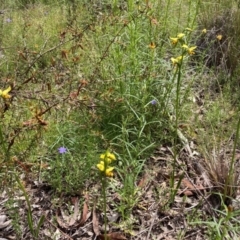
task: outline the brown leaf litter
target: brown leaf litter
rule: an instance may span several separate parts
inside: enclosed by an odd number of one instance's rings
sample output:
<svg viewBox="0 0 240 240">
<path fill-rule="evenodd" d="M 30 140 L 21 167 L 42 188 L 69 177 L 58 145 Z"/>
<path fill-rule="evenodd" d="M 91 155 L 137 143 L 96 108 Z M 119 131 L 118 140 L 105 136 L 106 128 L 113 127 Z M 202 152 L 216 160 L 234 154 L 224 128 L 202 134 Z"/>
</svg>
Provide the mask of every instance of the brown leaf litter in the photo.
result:
<svg viewBox="0 0 240 240">
<path fill-rule="evenodd" d="M 217 216 L 217 212 L 213 209 L 218 205 L 212 205 L 213 201 L 209 198 L 211 190 L 215 187 L 213 180 L 210 176 L 204 164 L 204 158 L 197 153 L 192 144 L 187 143 L 183 149 L 178 153 L 176 161 L 177 165 L 175 173 L 175 187 L 181 179 L 181 182 L 173 203 L 169 205 L 170 195 L 171 191 L 169 183 L 173 158 L 173 149 L 163 146 L 158 147 L 151 158 L 147 160 L 143 171 L 136 182 L 135 204 L 129 213 L 128 217 L 124 219 L 116 207 L 123 199 L 115 189 L 121 187 L 121 183 L 116 175 L 111 183 L 116 188 L 109 188 L 107 196 L 107 216 L 108 222 L 106 235 L 108 240 L 125 240 L 176 239 L 180 235 L 189 240 L 202 240 L 206 239 L 206 228 L 202 226 L 189 224 L 189 219 L 194 218 L 197 213 L 203 222 L 207 217 L 212 215 Z M 48 185 L 34 181 L 29 180 L 25 182 L 25 187 L 30 199 L 34 224 L 36 224 L 43 214 L 45 217 L 45 221 L 39 232 L 39 239 L 55 239 L 59 240 L 70 239 L 78 240 L 104 239 L 104 223 L 103 212 L 100 206 L 100 188 L 99 183 L 91 187 L 92 191 L 74 196 L 56 195 Z M 3 191 L 0 196 L 0 238 L 11 239 L 32 239 L 27 222 L 27 208 L 25 199 L 21 191 L 16 190 L 12 196 L 8 192 Z M 233 211 L 240 209 L 235 200 L 227 207 Z M 21 230 L 20 233 L 16 232 L 15 226 L 16 220 Z M 236 164 L 240 155 L 237 151 L 236 158 Z M 18 213 L 18 220 L 14 217 L 14 213 Z M 237 190 L 235 198 L 239 198 L 239 193 Z M 13 205 L 9 205 L 10 196 Z"/>
</svg>

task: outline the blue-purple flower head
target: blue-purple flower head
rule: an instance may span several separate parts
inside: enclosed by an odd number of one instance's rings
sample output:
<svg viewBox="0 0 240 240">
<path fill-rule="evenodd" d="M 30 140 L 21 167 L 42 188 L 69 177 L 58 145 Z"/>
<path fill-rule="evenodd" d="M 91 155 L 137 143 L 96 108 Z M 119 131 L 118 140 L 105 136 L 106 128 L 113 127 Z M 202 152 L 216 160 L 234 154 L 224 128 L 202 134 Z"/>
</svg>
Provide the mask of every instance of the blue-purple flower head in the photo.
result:
<svg viewBox="0 0 240 240">
<path fill-rule="evenodd" d="M 63 154 L 67 152 L 67 148 L 63 147 L 59 147 L 61 148 L 58 148 L 58 152 L 61 154 Z"/>
<path fill-rule="evenodd" d="M 8 17 L 5 21 L 8 23 L 11 23 L 13 21 L 9 18 Z"/>
<path fill-rule="evenodd" d="M 150 100 L 150 104 L 155 105 L 157 104 L 157 102 L 154 98 L 151 102 Z"/>
</svg>

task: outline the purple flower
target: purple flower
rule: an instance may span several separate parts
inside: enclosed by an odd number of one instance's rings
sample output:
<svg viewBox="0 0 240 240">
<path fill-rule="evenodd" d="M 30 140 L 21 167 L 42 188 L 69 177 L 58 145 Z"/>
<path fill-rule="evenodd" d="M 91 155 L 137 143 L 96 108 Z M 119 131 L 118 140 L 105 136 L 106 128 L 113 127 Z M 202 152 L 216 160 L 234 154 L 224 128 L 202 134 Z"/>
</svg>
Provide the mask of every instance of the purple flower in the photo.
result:
<svg viewBox="0 0 240 240">
<path fill-rule="evenodd" d="M 67 148 L 63 147 L 59 147 L 61 148 L 58 148 L 58 152 L 61 154 L 63 154 L 67 152 Z"/>
<path fill-rule="evenodd" d="M 8 23 L 12 22 L 13 21 L 9 18 L 8 17 L 5 21 Z"/>
<path fill-rule="evenodd" d="M 150 101 L 150 104 L 155 105 L 157 104 L 157 102 L 154 98 L 154 100 Z"/>
</svg>

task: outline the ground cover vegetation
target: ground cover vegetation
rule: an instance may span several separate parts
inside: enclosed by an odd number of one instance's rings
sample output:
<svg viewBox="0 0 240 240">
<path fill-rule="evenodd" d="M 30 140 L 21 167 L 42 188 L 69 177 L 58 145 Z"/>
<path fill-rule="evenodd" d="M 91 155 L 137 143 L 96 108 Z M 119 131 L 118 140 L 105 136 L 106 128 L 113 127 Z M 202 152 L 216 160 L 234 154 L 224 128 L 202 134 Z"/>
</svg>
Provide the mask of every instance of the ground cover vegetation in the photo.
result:
<svg viewBox="0 0 240 240">
<path fill-rule="evenodd" d="M 69 1 L 3 0 L 0 11 L 0 156 L 0 239 L 148 239 L 239 239 L 239 170 L 240 149 L 239 140 L 240 119 L 239 110 L 239 54 L 240 18 L 239 1 L 233 0 L 204 1 L 170 0 L 73 0 Z"/>
</svg>

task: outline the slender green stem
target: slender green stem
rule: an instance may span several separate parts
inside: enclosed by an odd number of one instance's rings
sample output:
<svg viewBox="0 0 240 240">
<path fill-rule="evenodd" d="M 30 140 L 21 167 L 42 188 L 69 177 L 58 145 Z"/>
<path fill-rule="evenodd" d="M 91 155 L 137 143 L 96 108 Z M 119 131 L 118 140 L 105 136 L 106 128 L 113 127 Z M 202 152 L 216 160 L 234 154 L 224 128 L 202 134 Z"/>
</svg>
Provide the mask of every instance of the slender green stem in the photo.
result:
<svg viewBox="0 0 240 240">
<path fill-rule="evenodd" d="M 176 150 L 178 135 L 178 127 L 179 115 L 180 97 L 181 76 L 181 72 L 182 62 L 178 65 L 177 72 L 177 85 L 176 92 L 175 111 L 175 124 L 174 128 L 175 132 L 174 145 L 174 155 L 171 178 L 170 180 L 171 196 L 170 203 L 173 203 L 176 193 L 177 189 L 174 188 L 175 177 L 175 173 L 177 160 L 177 148 Z M 181 181 L 181 180 L 182 179 L 178 180 Z M 176 76 L 175 74 L 174 77 Z M 179 182 L 178 185 L 180 184 Z M 183 58 L 183 55 L 182 56 Z"/>
<path fill-rule="evenodd" d="M 102 191 L 103 203 L 104 219 L 104 239 L 107 240 L 107 223 L 106 208 L 107 203 L 106 202 L 106 186 L 107 182 L 106 180 L 106 176 L 102 176 L 101 178 L 102 182 Z"/>
<path fill-rule="evenodd" d="M 165 13 L 163 26 L 166 30 L 166 26 L 168 19 L 169 12 L 168 14 L 169 10 L 171 1 L 169 0 L 168 0 L 166 8 L 166 12 Z"/>
</svg>

